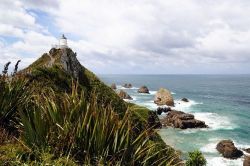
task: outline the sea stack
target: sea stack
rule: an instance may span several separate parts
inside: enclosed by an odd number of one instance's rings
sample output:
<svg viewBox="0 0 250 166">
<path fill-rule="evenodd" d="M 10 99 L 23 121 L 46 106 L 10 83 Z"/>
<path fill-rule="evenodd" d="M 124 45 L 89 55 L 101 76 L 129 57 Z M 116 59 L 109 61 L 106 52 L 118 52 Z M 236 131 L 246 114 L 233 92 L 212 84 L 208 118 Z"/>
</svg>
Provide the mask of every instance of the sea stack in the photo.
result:
<svg viewBox="0 0 250 166">
<path fill-rule="evenodd" d="M 132 88 L 132 84 L 130 83 L 126 83 L 122 86 L 125 88 Z"/>
<path fill-rule="evenodd" d="M 164 88 L 160 88 L 156 94 L 154 99 L 154 103 L 158 105 L 163 105 L 174 106 L 174 100 L 170 91 Z"/>
<path fill-rule="evenodd" d="M 145 93 L 149 94 L 149 88 L 148 90 L 147 86 L 143 85 L 145 86 L 140 87 L 137 92 L 140 93 Z"/>
</svg>

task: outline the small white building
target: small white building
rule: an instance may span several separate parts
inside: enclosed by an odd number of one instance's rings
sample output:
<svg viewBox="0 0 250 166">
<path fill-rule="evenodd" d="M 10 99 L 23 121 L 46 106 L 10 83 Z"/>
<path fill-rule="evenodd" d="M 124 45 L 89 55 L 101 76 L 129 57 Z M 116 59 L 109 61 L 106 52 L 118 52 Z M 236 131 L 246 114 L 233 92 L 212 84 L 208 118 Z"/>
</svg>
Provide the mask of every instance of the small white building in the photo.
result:
<svg viewBox="0 0 250 166">
<path fill-rule="evenodd" d="M 67 44 L 67 38 L 63 35 L 65 34 L 63 34 L 59 41 L 59 48 L 67 48 L 68 47 Z"/>
</svg>

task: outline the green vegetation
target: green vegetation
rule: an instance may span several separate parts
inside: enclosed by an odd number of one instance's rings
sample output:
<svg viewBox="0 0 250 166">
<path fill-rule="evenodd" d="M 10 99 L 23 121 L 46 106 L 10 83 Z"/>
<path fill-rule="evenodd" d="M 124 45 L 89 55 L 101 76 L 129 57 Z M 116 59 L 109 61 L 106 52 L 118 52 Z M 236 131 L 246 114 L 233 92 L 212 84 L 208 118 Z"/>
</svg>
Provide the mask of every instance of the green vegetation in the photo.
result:
<svg viewBox="0 0 250 166">
<path fill-rule="evenodd" d="M 186 163 L 186 166 L 205 166 L 206 164 L 206 160 L 202 153 L 200 151 L 196 150 L 192 152 L 189 152 L 189 157 Z"/>
<path fill-rule="evenodd" d="M 74 78 L 62 68 L 58 59 L 54 65 L 50 67 L 46 67 L 49 55 L 44 54 L 40 59 L 27 68 L 13 76 L 9 77 L 5 74 L 0 76 L 0 165 L 21 165 L 25 164 L 32 165 L 180 165 L 181 163 L 178 155 L 174 149 L 166 145 L 156 132 L 154 123 L 149 123 L 149 119 L 157 120 L 150 110 L 133 104 L 128 104 L 118 97 L 114 91 L 99 80 L 93 73 L 82 67 L 82 73 L 78 79 Z M 60 51 L 55 50 L 53 57 L 60 58 Z"/>
</svg>

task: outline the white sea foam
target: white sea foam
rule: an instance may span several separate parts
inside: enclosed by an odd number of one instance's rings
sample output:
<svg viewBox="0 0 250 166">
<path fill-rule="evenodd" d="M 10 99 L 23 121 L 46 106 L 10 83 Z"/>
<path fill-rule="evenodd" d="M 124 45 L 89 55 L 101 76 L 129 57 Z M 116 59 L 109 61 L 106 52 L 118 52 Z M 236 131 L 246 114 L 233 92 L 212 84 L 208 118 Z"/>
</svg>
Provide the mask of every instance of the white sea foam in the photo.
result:
<svg viewBox="0 0 250 166">
<path fill-rule="evenodd" d="M 117 89 L 140 89 L 137 87 L 126 88 L 121 85 L 117 85 L 117 87 L 116 85 Z"/>
<path fill-rule="evenodd" d="M 199 104 L 203 104 L 204 103 L 200 103 L 193 101 L 195 100 L 189 100 L 189 102 L 185 102 L 180 100 L 175 100 L 174 103 L 175 101 L 175 106 L 172 108 L 178 110 L 186 112 L 185 111 L 189 112 L 188 111 L 190 110 L 188 110 L 191 106 Z"/>
<path fill-rule="evenodd" d="M 155 104 L 155 103 L 151 101 L 148 101 L 141 104 L 142 105 L 148 108 L 148 109 L 155 110 L 159 107 Z"/>
<path fill-rule="evenodd" d="M 148 92 L 152 95 L 154 95 L 158 92 L 156 91 L 150 91 Z M 171 92 L 172 96 L 173 95 L 177 93 Z"/>
<path fill-rule="evenodd" d="M 240 158 L 236 160 L 232 160 L 221 157 L 206 157 L 207 161 L 207 166 L 242 166 L 243 164 L 243 158 Z"/>
<path fill-rule="evenodd" d="M 148 92 L 152 95 L 154 95 L 158 92 L 156 91 L 150 91 Z"/>
<path fill-rule="evenodd" d="M 237 126 L 235 124 L 231 123 L 229 119 L 227 117 L 216 114 L 218 113 L 204 112 L 196 112 L 198 113 L 193 113 L 196 119 L 200 120 L 205 121 L 205 123 L 209 126 L 209 130 L 216 130 L 220 129 L 229 130 L 235 129 Z"/>
<path fill-rule="evenodd" d="M 200 152 L 209 153 L 217 153 L 216 146 L 219 141 L 219 140 L 216 139 L 216 141 L 213 141 L 204 146 L 200 149 L 202 151 Z"/>
<path fill-rule="evenodd" d="M 201 131 L 199 130 L 203 130 L 198 128 L 196 129 L 188 129 L 182 130 L 179 132 L 186 134 L 191 134 Z"/>
<path fill-rule="evenodd" d="M 135 101 L 137 100 L 137 97 L 135 96 L 131 96 L 134 102 Z"/>
</svg>

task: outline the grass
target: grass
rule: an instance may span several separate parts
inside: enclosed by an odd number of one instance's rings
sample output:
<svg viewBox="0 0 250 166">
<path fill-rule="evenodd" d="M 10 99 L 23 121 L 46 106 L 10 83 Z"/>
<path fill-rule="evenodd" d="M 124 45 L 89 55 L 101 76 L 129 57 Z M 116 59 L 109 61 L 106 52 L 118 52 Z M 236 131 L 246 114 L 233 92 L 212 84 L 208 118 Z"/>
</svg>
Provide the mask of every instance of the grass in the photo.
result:
<svg viewBox="0 0 250 166">
<path fill-rule="evenodd" d="M 79 93 L 80 85 L 76 82 L 72 81 L 71 93 L 66 92 L 62 93 L 60 99 L 53 88 L 46 88 L 38 94 L 35 87 L 27 89 L 21 95 L 17 95 L 6 98 L 3 97 L 3 103 L 7 103 L 11 100 L 17 101 L 17 105 L 14 105 L 10 108 L 6 106 L 5 112 L 12 113 L 11 119 L 17 119 L 15 123 L 21 137 L 14 137 L 19 142 L 14 144 L 7 143 L 1 148 L 8 148 L 7 153 L 2 154 L 3 161 L 14 164 L 19 163 L 27 163 L 36 165 L 47 163 L 59 162 L 58 160 L 68 163 L 91 165 L 163 165 L 176 163 L 175 159 L 179 157 L 171 149 L 159 143 L 155 142 L 152 136 L 156 134 L 152 128 L 145 129 L 138 132 L 134 132 L 135 125 L 133 121 L 135 106 L 133 111 L 128 109 L 122 118 L 113 108 L 111 104 L 104 105 L 100 105 L 97 94 L 93 93 L 87 101 L 83 90 Z M 26 87 L 27 81 L 23 79 L 23 83 L 17 83 L 14 78 L 11 82 L 4 82 L 8 84 L 2 87 L 6 92 L 6 97 L 12 92 L 8 89 L 17 89 L 20 85 L 22 90 Z M 13 149 L 13 145 L 20 148 Z M 13 113 L 11 108 L 15 108 Z M 13 85 L 12 81 L 16 82 Z M 159 149 L 160 145 L 163 148 Z"/>
</svg>

